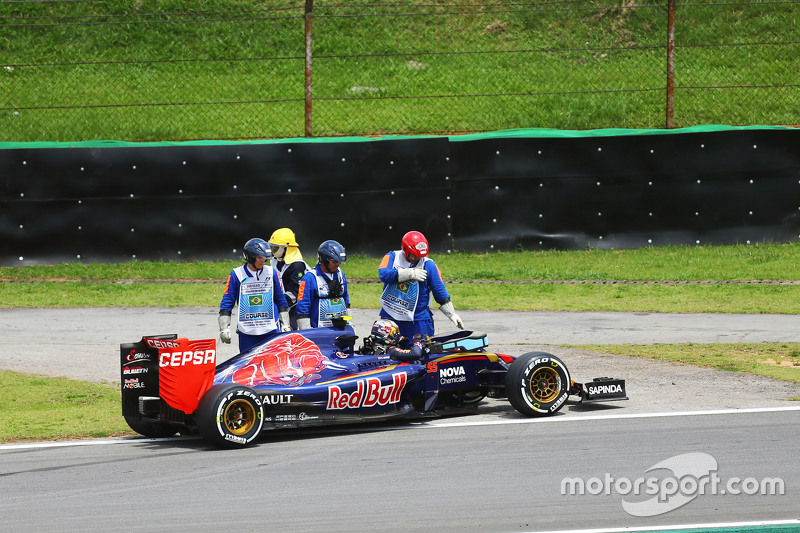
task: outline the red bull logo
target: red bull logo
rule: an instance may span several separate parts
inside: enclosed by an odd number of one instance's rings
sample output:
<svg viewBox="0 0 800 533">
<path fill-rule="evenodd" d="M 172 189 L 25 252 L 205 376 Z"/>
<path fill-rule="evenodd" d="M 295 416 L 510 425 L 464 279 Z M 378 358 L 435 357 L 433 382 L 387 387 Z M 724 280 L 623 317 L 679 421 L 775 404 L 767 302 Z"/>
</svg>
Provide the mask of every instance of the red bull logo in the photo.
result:
<svg viewBox="0 0 800 533">
<path fill-rule="evenodd" d="M 250 360 L 246 366 L 233 372 L 232 381 L 248 386 L 267 385 L 280 385 L 295 386 L 319 379 L 318 372 L 322 370 L 329 359 L 323 355 L 317 345 L 298 333 L 292 333 L 265 344 Z"/>
<path fill-rule="evenodd" d="M 392 375 L 392 383 L 383 386 L 379 378 L 368 378 L 357 382 L 356 390 L 349 393 L 343 392 L 339 386 L 332 385 L 328 387 L 327 410 L 352 409 L 363 407 L 372 407 L 398 403 L 402 392 L 407 382 L 407 374 L 403 372 Z"/>
</svg>

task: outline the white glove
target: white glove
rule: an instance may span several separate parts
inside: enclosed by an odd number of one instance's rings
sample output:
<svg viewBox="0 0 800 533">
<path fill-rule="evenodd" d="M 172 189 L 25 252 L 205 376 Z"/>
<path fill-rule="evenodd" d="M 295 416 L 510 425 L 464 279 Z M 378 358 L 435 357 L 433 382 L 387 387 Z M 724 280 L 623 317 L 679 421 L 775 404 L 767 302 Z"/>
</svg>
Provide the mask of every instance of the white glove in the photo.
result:
<svg viewBox="0 0 800 533">
<path fill-rule="evenodd" d="M 440 306 L 440 310 L 452 321 L 454 325 L 460 329 L 464 330 L 464 325 L 462 320 L 455 312 L 454 307 L 451 300 L 450 301 Z"/>
<path fill-rule="evenodd" d="M 220 339 L 223 343 L 227 344 L 231 344 L 231 333 L 230 329 L 231 315 L 221 315 L 218 317 L 218 321 L 220 332 Z"/>
<path fill-rule="evenodd" d="M 310 317 L 298 317 L 297 321 L 299 330 L 308 329 L 312 328 L 311 327 Z"/>
<path fill-rule="evenodd" d="M 291 331 L 290 319 L 288 310 L 286 311 L 280 311 L 279 316 L 280 314 L 280 332 L 287 332 Z"/>
<path fill-rule="evenodd" d="M 398 282 L 411 281 L 425 281 L 427 277 L 427 273 L 424 269 L 420 268 L 408 268 L 406 269 L 398 269 Z"/>
<path fill-rule="evenodd" d="M 412 278 L 414 269 L 410 268 L 406 268 L 404 269 L 402 268 L 397 270 L 397 282 L 403 282 L 408 281 Z"/>
</svg>

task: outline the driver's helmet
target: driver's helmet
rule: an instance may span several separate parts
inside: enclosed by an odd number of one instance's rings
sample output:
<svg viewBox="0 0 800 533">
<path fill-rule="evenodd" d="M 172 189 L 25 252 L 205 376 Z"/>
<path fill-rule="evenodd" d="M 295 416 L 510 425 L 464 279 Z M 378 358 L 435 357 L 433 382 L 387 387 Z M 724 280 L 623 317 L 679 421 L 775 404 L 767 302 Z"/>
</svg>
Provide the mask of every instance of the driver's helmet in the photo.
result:
<svg viewBox="0 0 800 533">
<path fill-rule="evenodd" d="M 375 340 L 375 342 L 389 346 L 397 345 L 400 339 L 400 334 L 398 325 L 394 321 L 387 319 L 378 319 L 373 325 L 371 331 L 371 335 Z"/>
<path fill-rule="evenodd" d="M 424 235 L 417 231 L 410 231 L 404 235 L 401 241 L 402 249 L 405 256 L 409 262 L 414 263 L 418 261 L 422 258 L 428 255 L 428 242 Z"/>
<path fill-rule="evenodd" d="M 269 260 L 272 256 L 272 253 L 266 241 L 260 238 L 252 238 L 245 243 L 243 250 L 243 256 L 246 262 L 250 264 L 255 264 L 256 257 L 262 256 Z"/>
<path fill-rule="evenodd" d="M 318 250 L 318 256 L 319 262 L 326 265 L 330 260 L 338 263 L 344 263 L 347 258 L 345 249 L 339 242 L 332 240 L 327 240 L 321 244 Z"/>
<path fill-rule="evenodd" d="M 272 252 L 276 258 L 280 259 L 284 256 L 287 246 L 298 246 L 294 232 L 288 228 L 282 228 L 275 230 L 269 239 L 268 243 Z"/>
</svg>

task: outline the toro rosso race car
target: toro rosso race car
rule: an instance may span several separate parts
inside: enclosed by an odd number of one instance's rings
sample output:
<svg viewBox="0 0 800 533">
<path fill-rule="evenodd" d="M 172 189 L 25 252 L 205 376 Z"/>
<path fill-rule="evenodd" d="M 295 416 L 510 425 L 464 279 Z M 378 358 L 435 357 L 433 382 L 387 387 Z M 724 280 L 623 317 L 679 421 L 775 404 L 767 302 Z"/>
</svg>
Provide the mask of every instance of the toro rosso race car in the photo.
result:
<svg viewBox="0 0 800 533">
<path fill-rule="evenodd" d="M 627 399 L 624 379 L 598 378 L 586 385 L 574 382 L 561 359 L 542 351 L 516 356 L 487 352 L 487 335 L 466 331 L 425 339 L 423 355 L 415 361 L 398 361 L 385 354 L 363 355 L 355 349 L 356 336 L 350 326 L 340 325 L 277 334 L 253 348 L 216 365 L 216 339 L 192 341 L 172 335 L 145 336 L 138 342 L 120 345 L 122 414 L 133 431 L 148 437 L 167 437 L 176 434 L 199 434 L 208 441 L 222 447 L 244 447 L 253 443 L 265 430 L 476 413 L 482 398 L 506 398 L 517 411 L 528 416 L 549 416 L 561 409 L 571 394 L 585 402 Z"/>
</svg>

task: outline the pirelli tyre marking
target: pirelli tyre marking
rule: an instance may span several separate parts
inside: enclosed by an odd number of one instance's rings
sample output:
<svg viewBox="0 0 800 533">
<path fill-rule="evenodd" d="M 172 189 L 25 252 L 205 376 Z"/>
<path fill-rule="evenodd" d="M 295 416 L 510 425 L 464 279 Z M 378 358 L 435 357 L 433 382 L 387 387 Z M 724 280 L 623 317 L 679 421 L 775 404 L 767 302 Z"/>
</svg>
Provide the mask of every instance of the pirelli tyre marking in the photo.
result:
<svg viewBox="0 0 800 533">
<path fill-rule="evenodd" d="M 253 390 L 243 386 L 217 385 L 205 393 L 197 409 L 197 423 L 203 437 L 222 446 L 231 447 L 244 447 L 253 442 L 260 434 L 264 421 L 263 403 L 259 396 Z"/>
<path fill-rule="evenodd" d="M 512 363 L 506 376 L 506 390 L 509 401 L 516 410 L 529 416 L 545 416 L 555 413 L 561 408 L 568 398 L 570 381 L 569 374 L 563 362 L 553 355 L 542 352 L 532 352 L 519 357 Z"/>
</svg>

